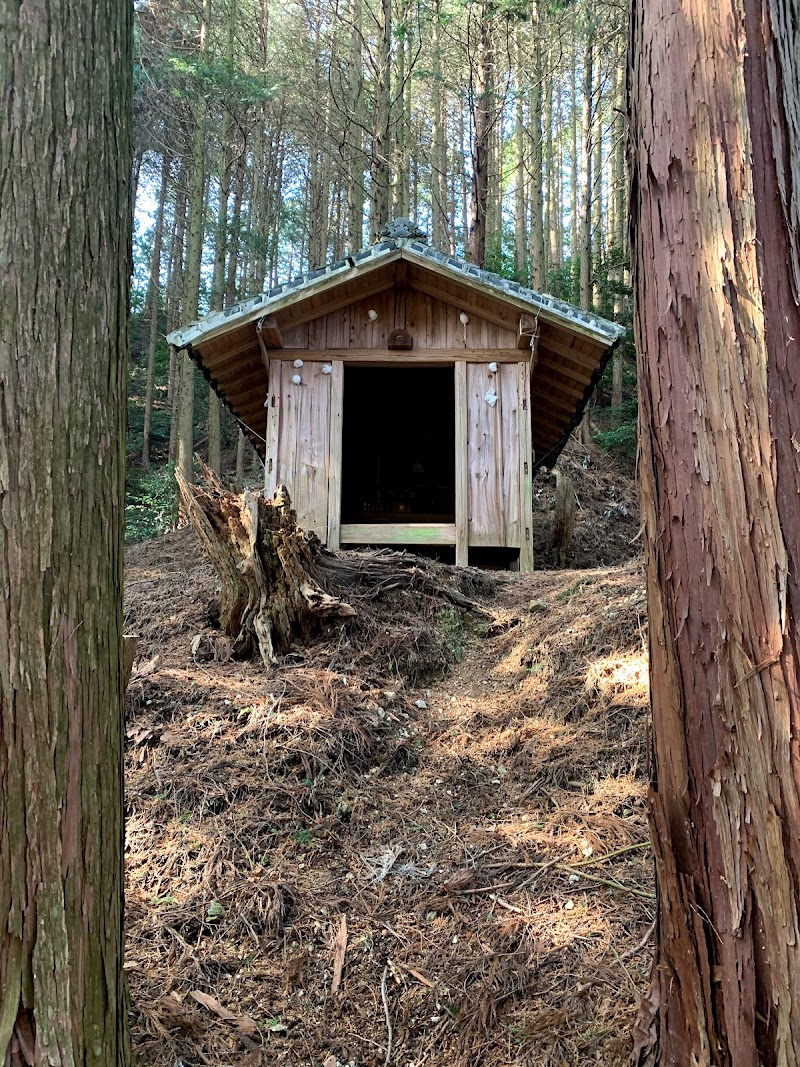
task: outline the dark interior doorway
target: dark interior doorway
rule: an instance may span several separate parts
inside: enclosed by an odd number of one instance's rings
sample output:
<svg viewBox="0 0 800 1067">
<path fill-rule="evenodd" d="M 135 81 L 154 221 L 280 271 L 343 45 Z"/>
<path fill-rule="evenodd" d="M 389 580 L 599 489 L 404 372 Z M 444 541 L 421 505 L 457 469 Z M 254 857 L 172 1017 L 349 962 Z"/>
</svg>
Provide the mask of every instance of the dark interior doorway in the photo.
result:
<svg viewBox="0 0 800 1067">
<path fill-rule="evenodd" d="M 369 368 L 344 366 L 342 466 L 342 523 L 455 522 L 455 452 L 454 369 L 433 367 Z"/>
</svg>

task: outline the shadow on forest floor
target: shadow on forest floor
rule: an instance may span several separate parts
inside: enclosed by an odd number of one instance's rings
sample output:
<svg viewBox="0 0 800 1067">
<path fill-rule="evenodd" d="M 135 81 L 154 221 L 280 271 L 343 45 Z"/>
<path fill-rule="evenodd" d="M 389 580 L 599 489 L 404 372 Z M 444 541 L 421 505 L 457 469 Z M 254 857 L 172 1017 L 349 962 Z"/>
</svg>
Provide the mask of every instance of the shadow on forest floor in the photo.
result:
<svg viewBox="0 0 800 1067">
<path fill-rule="evenodd" d="M 652 867 L 644 810 L 647 757 L 647 687 L 644 592 L 638 560 L 616 568 L 500 576 L 485 602 L 498 620 L 488 631 L 449 609 L 386 599 L 382 633 L 357 649 L 343 627 L 269 670 L 257 663 L 196 662 L 190 649 L 195 634 L 213 636 L 206 610 L 215 593 L 214 576 L 191 532 L 178 532 L 128 551 L 127 628 L 143 638 L 129 693 L 127 769 L 127 964 L 132 995 L 134 1049 L 141 1065 L 384 1065 L 391 1040 L 391 1063 L 409 1066 L 626 1064 L 636 1006 L 649 965 L 648 929 L 653 918 Z"/>
</svg>

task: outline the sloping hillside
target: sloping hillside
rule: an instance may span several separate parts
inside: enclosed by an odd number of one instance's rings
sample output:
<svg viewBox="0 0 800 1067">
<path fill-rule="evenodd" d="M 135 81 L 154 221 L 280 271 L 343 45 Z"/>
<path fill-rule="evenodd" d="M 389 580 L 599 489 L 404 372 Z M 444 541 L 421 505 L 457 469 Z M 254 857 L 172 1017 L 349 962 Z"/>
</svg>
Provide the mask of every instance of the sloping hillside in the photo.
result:
<svg viewBox="0 0 800 1067">
<path fill-rule="evenodd" d="M 142 643 L 129 694 L 128 760 L 128 974 L 132 992 L 134 1041 L 139 1063 L 151 1065 L 430 1065 L 620 1065 L 626 1062 L 635 1007 L 649 964 L 648 933 L 653 916 L 651 864 L 644 813 L 647 732 L 644 598 L 638 562 L 608 569 L 499 576 L 481 598 L 495 621 L 466 616 L 420 594 L 371 604 L 371 630 L 338 629 L 270 671 L 257 664 L 225 662 L 224 642 L 215 641 L 217 661 L 191 655 L 194 636 L 216 637 L 208 622 L 215 581 L 192 535 L 183 531 L 132 549 L 128 561 L 128 631 L 141 633 Z"/>
</svg>

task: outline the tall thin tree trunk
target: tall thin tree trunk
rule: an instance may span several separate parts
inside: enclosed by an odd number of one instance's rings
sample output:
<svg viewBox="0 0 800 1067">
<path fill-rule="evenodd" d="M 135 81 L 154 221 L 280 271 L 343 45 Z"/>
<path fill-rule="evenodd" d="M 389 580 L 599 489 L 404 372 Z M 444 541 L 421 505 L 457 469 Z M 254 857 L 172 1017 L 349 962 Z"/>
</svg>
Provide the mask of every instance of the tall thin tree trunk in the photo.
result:
<svg viewBox="0 0 800 1067">
<path fill-rule="evenodd" d="M 516 33 L 516 54 L 515 135 L 516 164 L 515 171 L 515 266 L 517 279 L 523 283 L 527 283 L 526 196 L 524 107 L 524 47 L 522 27 L 518 27 Z"/>
<path fill-rule="evenodd" d="M 640 466 L 647 560 L 654 761 L 649 804 L 659 900 L 656 957 L 636 1036 L 634 1063 L 662 1067 L 788 1065 L 800 1063 L 800 636 L 800 467 L 798 460 L 797 399 L 800 394 L 800 229 L 794 176 L 800 173 L 800 143 L 796 118 L 800 96 L 800 56 L 795 46 L 796 9 L 788 0 L 724 0 L 712 10 L 698 0 L 676 6 L 665 0 L 637 0 L 633 7 L 630 83 L 633 253 L 642 430 Z"/>
<path fill-rule="evenodd" d="M 230 111 L 224 107 L 220 137 L 218 213 L 215 240 L 215 253 L 209 311 L 223 310 L 226 274 L 226 259 L 228 248 L 228 218 L 233 160 L 230 143 L 231 118 Z M 219 477 L 221 470 L 221 406 L 217 393 L 209 386 L 207 423 L 208 443 L 207 449 L 208 465 Z M 237 18 L 237 0 L 229 0 L 226 52 L 226 63 L 229 75 L 233 75 L 234 63 L 235 31 Z"/>
<path fill-rule="evenodd" d="M 407 84 L 406 50 L 409 38 L 407 0 L 400 0 L 398 15 L 399 23 L 404 29 L 398 42 L 396 63 L 397 75 L 397 86 L 395 96 L 395 114 L 394 125 L 395 133 L 393 150 L 394 164 L 394 190 L 393 200 L 395 217 L 407 217 L 409 213 L 409 192 L 410 176 L 407 144 L 408 140 L 407 101 L 410 95 L 410 78 Z"/>
<path fill-rule="evenodd" d="M 244 483 L 245 457 L 247 444 L 247 440 L 245 434 L 240 428 L 237 441 L 236 464 L 236 481 L 238 486 L 242 487 Z"/>
<path fill-rule="evenodd" d="M 553 154 L 553 75 L 547 49 L 540 46 L 542 72 L 544 81 L 543 108 L 542 168 L 543 184 L 543 249 L 542 253 L 545 283 L 552 268 L 551 249 L 554 220 L 552 213 L 554 177 Z"/>
<path fill-rule="evenodd" d="M 612 152 L 612 186 L 610 198 L 614 206 L 610 243 L 615 261 L 613 278 L 616 289 L 614 297 L 614 315 L 619 320 L 623 310 L 623 300 L 620 290 L 624 280 L 624 235 L 626 227 L 625 204 L 626 175 L 625 162 L 624 81 L 622 66 L 623 51 L 620 47 L 615 75 L 614 94 L 614 105 L 616 109 L 612 128 L 614 141 Z M 612 406 L 619 408 L 623 402 L 624 363 L 622 350 L 619 346 L 613 355 L 612 374 Z"/>
<path fill-rule="evenodd" d="M 184 277 L 183 315 L 188 322 L 196 319 L 198 314 L 204 229 L 205 201 L 205 135 L 207 123 L 207 109 L 205 100 L 199 100 L 195 115 L 195 128 L 192 143 L 192 158 L 188 198 L 187 250 Z M 180 391 L 178 408 L 177 465 L 188 482 L 192 480 L 195 368 L 189 356 L 185 351 L 180 357 Z M 199 32 L 199 54 L 202 59 L 206 51 L 212 0 L 203 0 Z"/>
<path fill-rule="evenodd" d="M 602 129 L 603 117 L 602 97 L 603 75 L 600 63 L 596 61 L 594 73 L 595 82 L 593 94 L 593 127 L 592 142 L 593 156 L 592 179 L 592 211 L 591 256 L 593 263 L 593 305 L 599 307 L 601 301 L 600 290 L 600 266 L 605 260 L 605 244 L 603 226 L 605 219 L 603 197 L 603 133 Z"/>
<path fill-rule="evenodd" d="M 559 73 L 553 70 L 552 58 L 549 65 L 551 85 L 551 95 L 555 98 L 550 111 L 554 132 L 549 138 L 548 149 L 548 164 L 550 204 L 549 218 L 550 222 L 550 241 L 549 254 L 551 270 L 560 272 L 563 262 L 562 171 L 563 164 L 562 151 L 562 130 L 561 81 Z"/>
<path fill-rule="evenodd" d="M 458 108 L 459 136 L 459 168 L 461 203 L 461 222 L 462 244 L 464 255 L 468 255 L 469 201 L 469 184 L 467 174 L 467 159 L 466 126 L 463 108 Z"/>
<path fill-rule="evenodd" d="M 41 0 L 36 4 L 5 4 L 0 50 L 3 135 L 0 139 L 0 243 L 5 267 L 0 273 L 0 390 L 3 428 L 0 434 L 0 561 L 0 961 L 0 1064 L 123 1067 L 129 1062 L 128 1006 L 123 975 L 123 700 L 122 577 L 130 219 L 132 8 L 125 0 Z"/>
<path fill-rule="evenodd" d="M 531 169 L 530 192 L 531 225 L 530 234 L 531 282 L 534 289 L 544 289 L 546 275 L 545 258 L 543 146 L 542 130 L 543 108 L 542 80 L 543 76 L 542 49 L 538 23 L 533 51 L 534 65 L 532 80 L 530 127 L 531 133 Z"/>
<path fill-rule="evenodd" d="M 148 286 L 147 303 L 149 307 L 149 335 L 141 462 L 143 468 L 148 470 L 150 461 L 150 440 L 154 394 L 156 351 L 157 352 L 160 303 L 160 283 L 165 205 L 170 174 L 171 161 L 166 152 L 162 159 L 161 179 Z"/>
<path fill-rule="evenodd" d="M 432 158 L 431 201 L 433 230 L 432 235 L 434 247 L 440 250 L 448 249 L 448 194 L 447 171 L 447 149 L 445 129 L 446 116 L 444 108 L 441 45 L 441 9 L 440 0 L 434 0 L 432 20 L 432 42 L 433 62 L 432 85 Z"/>
<path fill-rule="evenodd" d="M 592 214 L 594 186 L 593 182 L 594 132 L 593 94 L 594 88 L 594 28 L 590 21 L 585 42 L 583 66 L 583 164 L 581 187 L 581 208 L 580 295 L 581 307 L 590 311 L 592 304 Z M 593 16 L 590 9 L 588 16 L 591 21 Z"/>
<path fill-rule="evenodd" d="M 348 207 L 347 244 L 348 252 L 352 255 L 362 247 L 364 223 L 364 163 L 363 100 L 363 73 L 362 69 L 363 55 L 361 31 L 363 12 L 362 0 L 350 0 L 350 14 L 351 26 L 349 36 L 348 68 L 349 84 L 349 108 L 346 131 L 347 145 L 347 203 Z"/>
<path fill-rule="evenodd" d="M 471 110 L 473 137 L 472 166 L 472 186 L 469 222 L 469 259 L 480 267 L 485 264 L 488 196 L 489 146 L 492 106 L 494 61 L 492 35 L 492 25 L 488 3 L 483 2 L 478 20 L 478 32 L 477 52 L 473 74 L 474 88 Z"/>
<path fill-rule="evenodd" d="M 577 79 L 577 49 L 578 43 L 577 34 L 573 23 L 572 41 L 573 45 L 573 57 L 570 69 L 570 232 L 571 288 L 570 296 L 572 300 L 579 299 L 580 285 L 579 263 L 580 259 L 579 175 L 578 108 Z"/>
<path fill-rule="evenodd" d="M 388 223 L 390 212 L 391 144 L 390 132 L 391 122 L 390 104 L 391 100 L 391 46 L 393 29 L 392 10 L 392 0 L 380 0 L 381 19 L 379 33 L 371 159 L 371 197 L 370 230 L 373 242 L 377 240 L 383 227 Z"/>
</svg>

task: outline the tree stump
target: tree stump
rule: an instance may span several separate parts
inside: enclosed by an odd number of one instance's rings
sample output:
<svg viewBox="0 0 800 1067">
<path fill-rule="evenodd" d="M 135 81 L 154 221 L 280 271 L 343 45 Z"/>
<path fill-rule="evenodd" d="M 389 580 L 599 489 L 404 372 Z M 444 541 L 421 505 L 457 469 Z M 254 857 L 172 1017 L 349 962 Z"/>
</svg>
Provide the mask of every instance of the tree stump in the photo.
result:
<svg viewBox="0 0 800 1067">
<path fill-rule="evenodd" d="M 566 558 L 572 543 L 576 519 L 576 496 L 573 483 L 570 477 L 561 471 L 556 470 L 556 503 L 553 529 L 552 546 L 557 566 L 562 567 L 566 566 Z"/>
<path fill-rule="evenodd" d="M 204 465 L 205 486 L 190 484 L 179 470 L 175 470 L 183 505 L 220 578 L 220 626 L 231 640 L 235 658 L 247 658 L 258 652 L 267 666 L 296 642 L 307 643 L 325 619 L 351 617 L 357 614 L 350 605 L 326 592 L 320 583 L 315 557 L 315 536 L 299 529 L 286 487 L 280 486 L 271 500 L 250 491 L 238 496 L 225 488 L 215 474 Z"/>
</svg>

